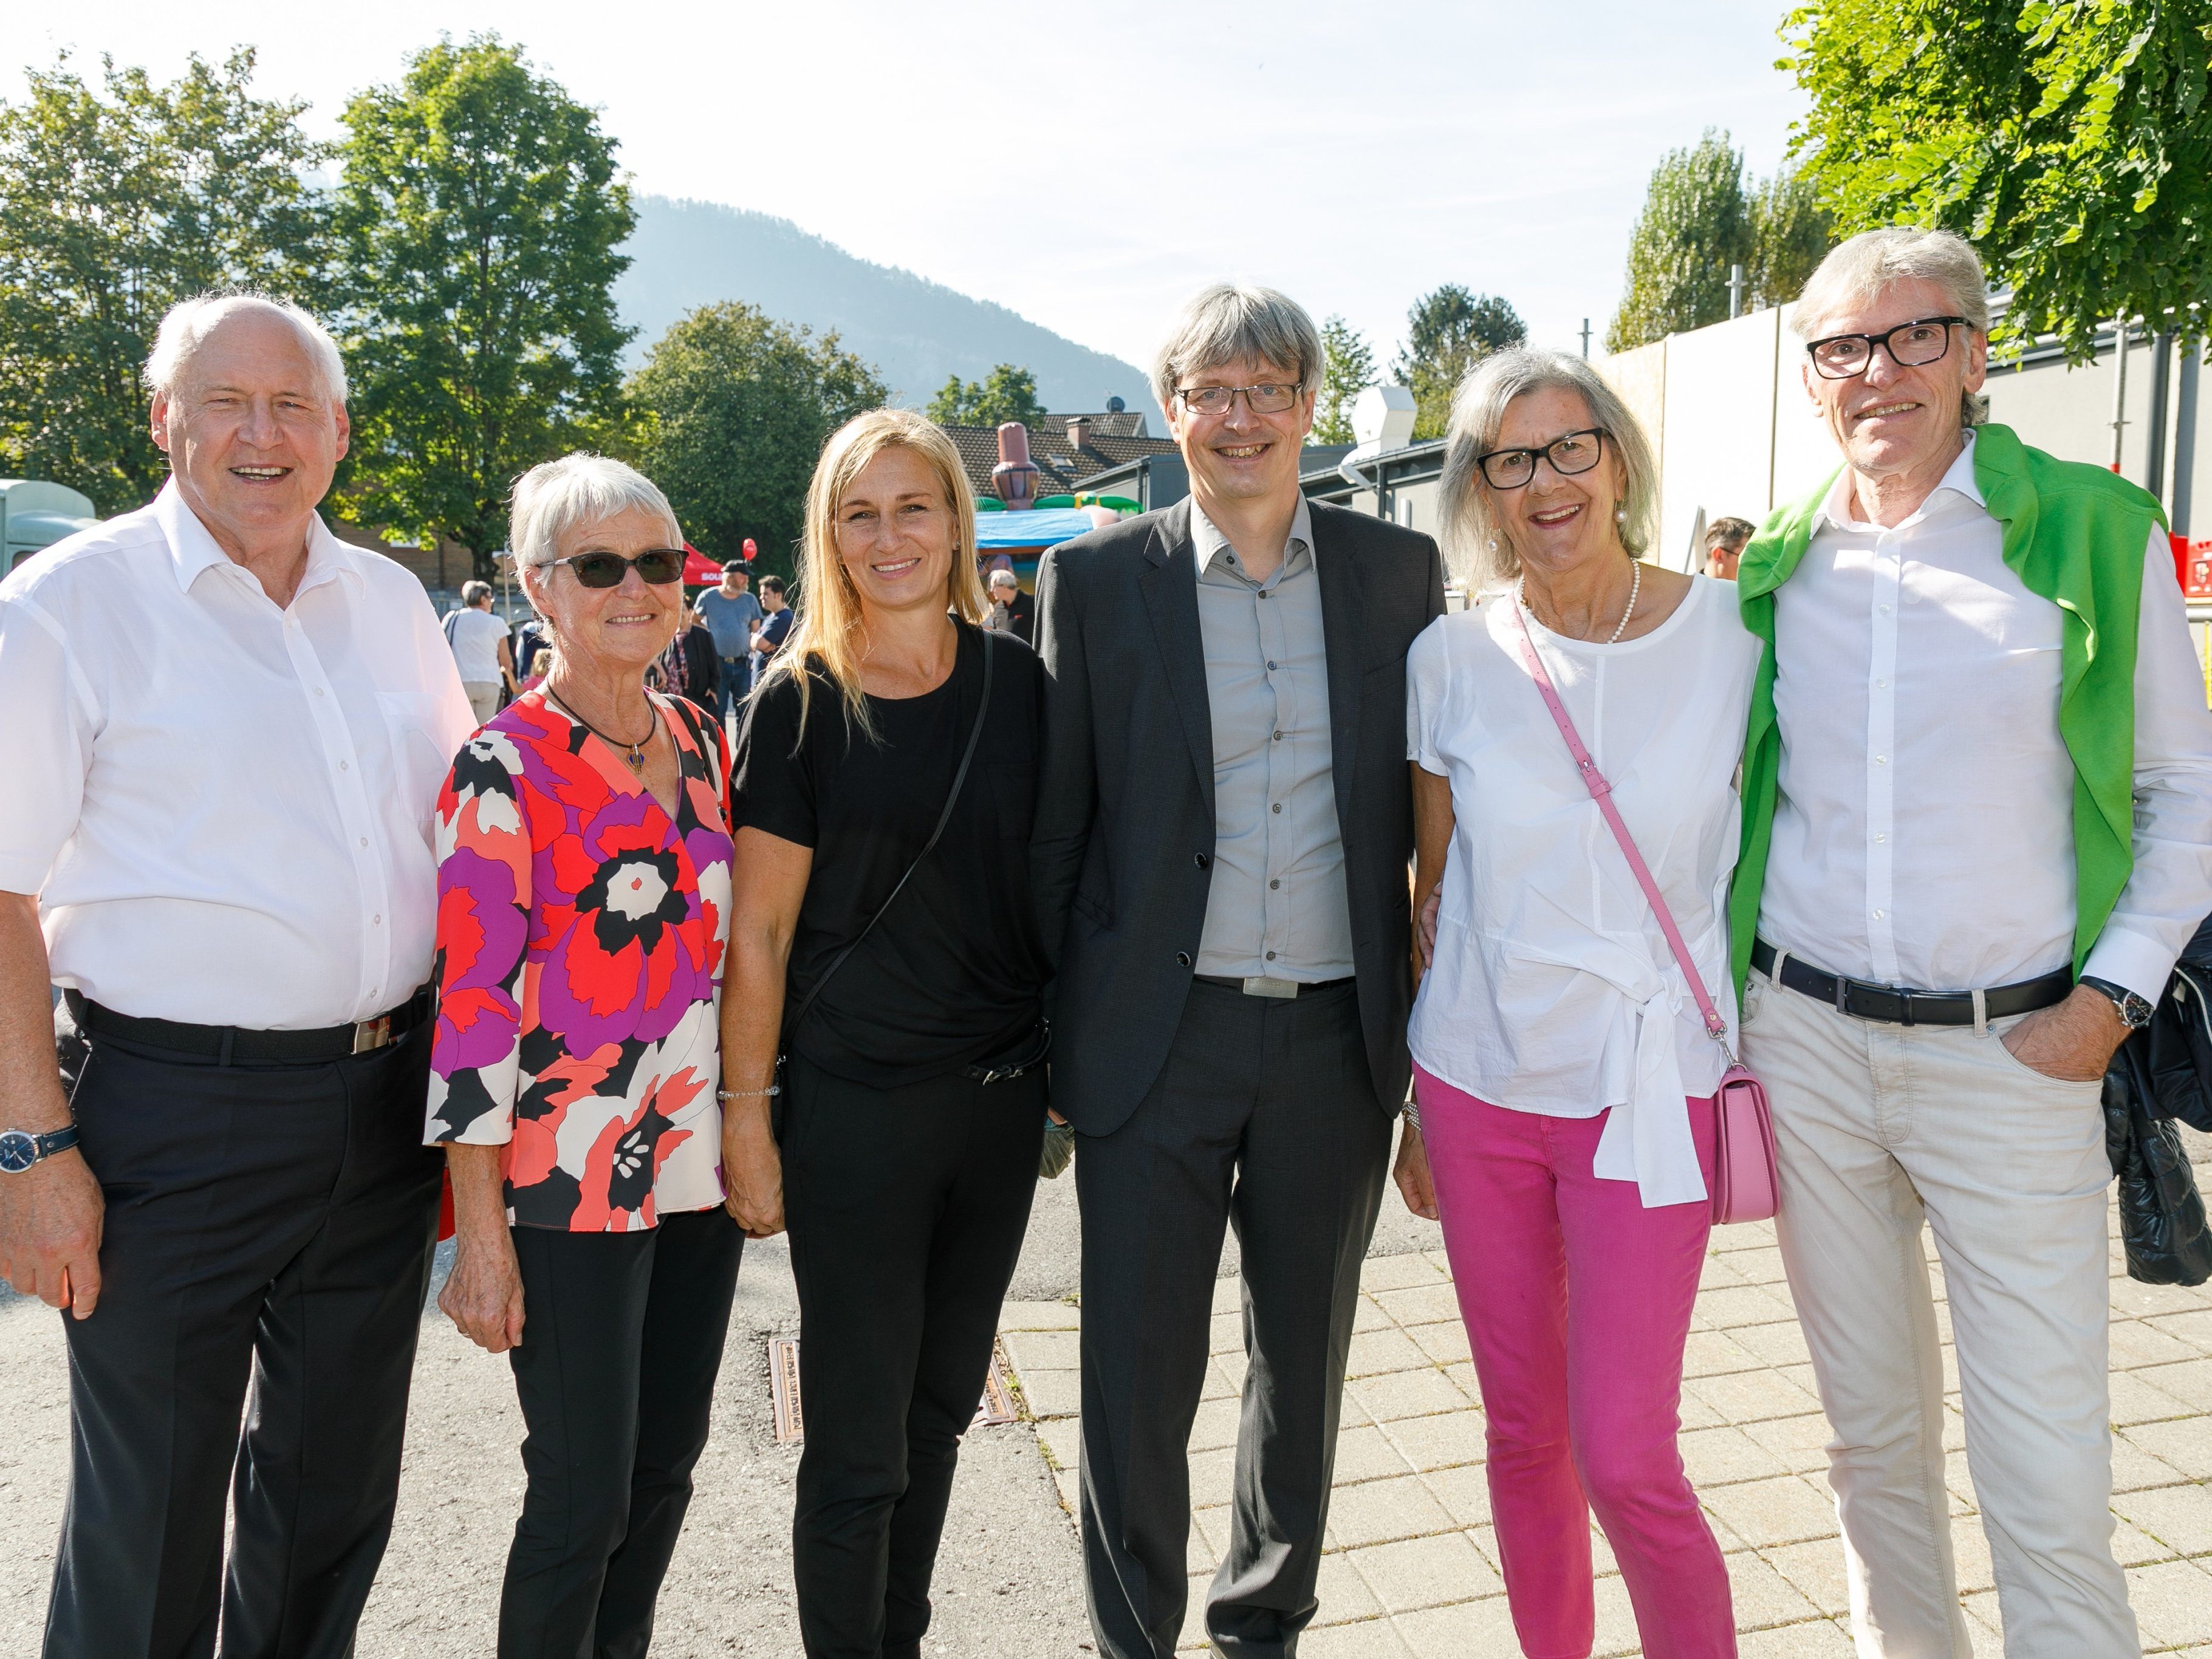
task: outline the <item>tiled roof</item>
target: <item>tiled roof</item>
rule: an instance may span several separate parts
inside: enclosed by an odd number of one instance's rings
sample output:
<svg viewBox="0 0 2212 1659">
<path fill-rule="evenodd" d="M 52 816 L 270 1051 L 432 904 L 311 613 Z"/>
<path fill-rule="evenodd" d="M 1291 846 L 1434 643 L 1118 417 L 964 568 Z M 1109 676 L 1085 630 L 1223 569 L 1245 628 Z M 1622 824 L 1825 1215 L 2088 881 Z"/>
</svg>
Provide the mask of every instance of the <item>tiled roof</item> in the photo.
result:
<svg viewBox="0 0 2212 1659">
<path fill-rule="evenodd" d="M 1079 492 L 1084 478 L 1146 455 L 1175 452 L 1176 445 L 1170 440 L 1103 434 L 1100 423 L 1109 422 L 1133 425 L 1143 417 L 1124 414 L 1092 416 L 1092 435 L 1079 455 L 1070 452 L 1063 416 L 1050 416 L 1050 423 L 1029 427 L 1030 459 L 1039 468 L 1038 496 Z M 994 493 L 992 473 L 999 460 L 997 429 L 991 427 L 947 425 L 944 428 L 959 452 L 972 489 L 980 495 Z"/>
</svg>

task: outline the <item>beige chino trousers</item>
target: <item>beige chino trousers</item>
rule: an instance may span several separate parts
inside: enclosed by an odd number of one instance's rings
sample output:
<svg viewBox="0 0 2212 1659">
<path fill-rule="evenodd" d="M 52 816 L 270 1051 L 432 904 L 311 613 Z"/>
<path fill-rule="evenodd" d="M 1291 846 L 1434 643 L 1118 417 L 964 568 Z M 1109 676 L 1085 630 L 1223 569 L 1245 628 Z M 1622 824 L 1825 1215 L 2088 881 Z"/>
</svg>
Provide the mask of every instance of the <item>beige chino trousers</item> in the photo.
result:
<svg viewBox="0 0 2212 1659">
<path fill-rule="evenodd" d="M 1971 1659 L 1972 1650 L 1957 1591 L 1944 1474 L 1943 1367 L 1921 1229 L 1932 1225 L 1948 1289 L 1971 1474 L 1993 1563 L 2008 1659 L 2140 1659 L 2137 1631 L 2113 1553 L 2107 1367 L 2106 1160 L 2098 1085 L 2061 1082 L 2028 1070 L 1998 1040 L 2018 1018 L 1973 1027 L 1899 1026 L 1856 1019 L 1753 973 L 1745 1001 L 1742 1055 L 1770 1090 L 1779 1156 L 1780 1245 L 1832 1437 L 1829 1447 L 1859 1659 Z"/>
</svg>

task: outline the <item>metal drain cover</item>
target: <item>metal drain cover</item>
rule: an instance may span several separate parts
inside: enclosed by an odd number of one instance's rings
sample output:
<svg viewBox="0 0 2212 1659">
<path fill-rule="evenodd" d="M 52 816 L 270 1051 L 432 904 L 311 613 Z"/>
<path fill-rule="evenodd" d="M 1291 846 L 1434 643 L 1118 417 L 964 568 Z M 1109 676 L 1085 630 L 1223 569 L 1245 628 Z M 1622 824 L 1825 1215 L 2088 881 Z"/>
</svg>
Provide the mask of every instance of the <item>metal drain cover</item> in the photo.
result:
<svg viewBox="0 0 2212 1659">
<path fill-rule="evenodd" d="M 775 1442 L 792 1444 L 804 1439 L 804 1413 L 800 1386 L 798 1339 L 775 1336 L 767 1344 Z M 1004 1355 L 994 1346 L 981 1401 L 969 1428 L 1010 1424 L 1018 1420 L 1018 1413 L 1007 1380 Z"/>
</svg>

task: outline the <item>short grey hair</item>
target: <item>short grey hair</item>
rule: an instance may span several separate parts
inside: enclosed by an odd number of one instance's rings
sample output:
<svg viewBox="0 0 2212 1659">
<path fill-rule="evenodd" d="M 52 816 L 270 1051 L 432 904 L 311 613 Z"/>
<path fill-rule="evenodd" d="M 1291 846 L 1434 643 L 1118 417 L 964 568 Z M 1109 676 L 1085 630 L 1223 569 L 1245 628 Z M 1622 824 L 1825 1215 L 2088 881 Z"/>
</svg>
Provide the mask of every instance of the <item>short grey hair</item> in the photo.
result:
<svg viewBox="0 0 2212 1659">
<path fill-rule="evenodd" d="M 998 569 L 992 572 L 988 579 L 987 586 L 1005 586 L 1019 591 L 1019 580 L 1011 570 Z"/>
<path fill-rule="evenodd" d="M 1324 355 L 1319 333 L 1309 313 L 1289 297 L 1270 288 L 1220 282 L 1200 291 L 1183 307 L 1168 337 L 1158 351 L 1152 370 L 1152 389 L 1163 410 L 1167 409 L 1183 377 L 1242 360 L 1255 360 L 1294 372 L 1302 392 L 1318 392 L 1324 374 Z"/>
<path fill-rule="evenodd" d="M 1496 446 L 1507 410 L 1517 397 L 1552 388 L 1571 392 L 1582 398 L 1624 472 L 1618 536 L 1627 553 L 1640 557 L 1652 541 L 1659 475 L 1649 439 L 1630 408 L 1584 359 L 1556 351 L 1520 348 L 1496 353 L 1482 361 L 1462 382 L 1453 400 L 1440 483 L 1444 550 L 1455 575 L 1477 592 L 1495 590 L 1514 582 L 1522 570 L 1518 556 L 1486 497 L 1478 460 Z"/>
<path fill-rule="evenodd" d="M 1827 321 L 1851 302 L 1874 298 L 1897 281 L 1927 281 L 1943 291 L 1947 306 L 1976 331 L 1986 335 L 1991 325 L 1984 269 L 1976 249 L 1964 238 L 1948 230 L 1892 227 L 1863 232 L 1832 248 L 1804 285 L 1792 313 L 1790 328 L 1800 341 L 1808 343 L 1822 332 Z M 1969 428 L 1986 422 L 1990 410 L 1987 397 L 1969 391 L 1962 394 L 1960 424 Z"/>
<path fill-rule="evenodd" d="M 479 580 L 471 580 L 465 582 L 460 591 L 461 602 L 465 606 L 471 606 L 491 599 L 493 591 L 489 584 Z"/>
<path fill-rule="evenodd" d="M 540 568 L 557 556 L 559 538 L 578 525 L 599 522 L 635 508 L 652 513 L 665 520 L 672 545 L 681 545 L 682 532 L 668 500 L 657 485 L 623 461 L 588 452 L 576 452 L 532 468 L 517 480 L 512 494 L 509 544 L 520 568 Z"/>
<path fill-rule="evenodd" d="M 251 313 L 276 316 L 294 327 L 316 368 L 324 395 L 335 404 L 344 404 L 349 389 L 342 354 L 329 331 L 307 312 L 290 301 L 257 292 L 238 291 L 225 293 L 204 293 L 175 304 L 165 313 L 143 372 L 149 392 L 156 398 L 173 395 L 198 349 L 221 323 L 235 315 Z"/>
</svg>

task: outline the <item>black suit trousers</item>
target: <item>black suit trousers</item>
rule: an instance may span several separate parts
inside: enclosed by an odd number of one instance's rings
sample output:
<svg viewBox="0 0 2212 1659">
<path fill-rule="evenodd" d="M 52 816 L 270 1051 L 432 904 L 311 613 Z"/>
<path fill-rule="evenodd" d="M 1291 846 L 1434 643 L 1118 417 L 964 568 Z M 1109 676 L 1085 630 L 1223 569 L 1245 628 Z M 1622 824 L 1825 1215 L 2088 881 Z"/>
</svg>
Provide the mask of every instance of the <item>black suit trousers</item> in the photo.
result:
<svg viewBox="0 0 2212 1659">
<path fill-rule="evenodd" d="M 1093 1629 L 1103 1659 L 1171 1659 L 1185 1620 L 1190 1504 L 1186 1449 L 1207 1372 L 1212 1297 L 1225 1225 L 1234 1224 L 1241 1243 L 1246 1376 L 1243 1388 L 1230 1547 L 1208 1595 L 1205 1630 L 1216 1652 L 1241 1658 L 1285 1654 L 1313 1616 L 1345 1375 L 1362 1262 L 1379 1212 L 1392 1121 L 1376 1108 L 1354 991 L 1349 984 L 1282 1000 L 1194 981 L 1164 1068 L 1131 1117 L 1109 1135 L 1079 1137 L 1075 1164 L 1082 1217 L 1082 1530 Z"/>
<path fill-rule="evenodd" d="M 73 1467 L 45 1636 L 46 1659 L 201 1659 L 219 1650 L 228 1659 L 344 1659 L 387 1541 L 396 1498 L 411 1367 L 431 1261 L 443 1159 L 421 1145 L 432 1030 L 427 1024 L 386 1048 L 319 1066 L 219 1066 L 103 1038 L 60 1042 L 85 1156 L 106 1194 L 101 1299 L 88 1320 L 64 1317 L 70 1360 Z M 224 1572 L 225 1484 L 235 1533 Z"/>
</svg>

